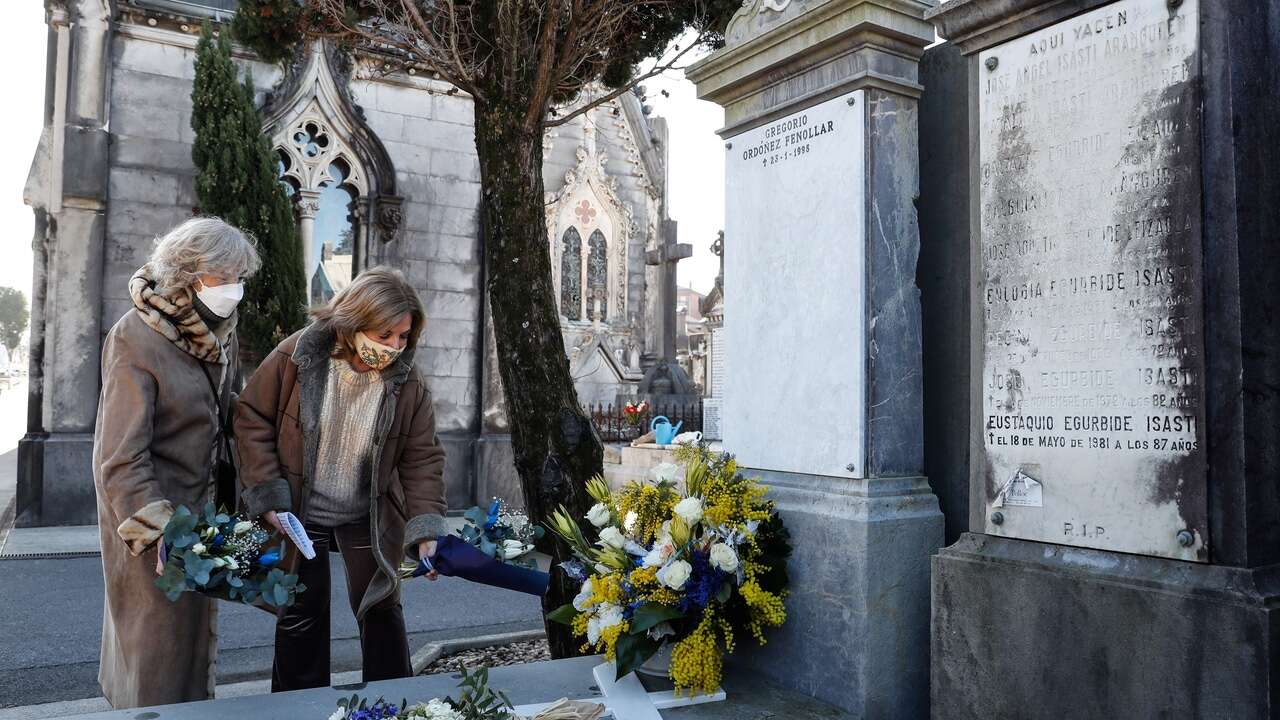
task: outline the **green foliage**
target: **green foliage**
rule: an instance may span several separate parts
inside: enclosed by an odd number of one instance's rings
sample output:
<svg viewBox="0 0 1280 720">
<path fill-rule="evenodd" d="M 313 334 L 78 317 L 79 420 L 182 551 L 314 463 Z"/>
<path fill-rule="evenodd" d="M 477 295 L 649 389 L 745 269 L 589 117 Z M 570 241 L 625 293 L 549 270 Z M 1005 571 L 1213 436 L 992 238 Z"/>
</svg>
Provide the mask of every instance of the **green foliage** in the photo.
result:
<svg viewBox="0 0 1280 720">
<path fill-rule="evenodd" d="M 11 351 L 17 348 L 27 327 L 30 315 L 26 298 L 22 292 L 13 288 L 5 287 L 0 287 L 0 342 Z"/>
<path fill-rule="evenodd" d="M 565 604 L 546 615 L 548 620 L 567 626 L 571 626 L 573 621 L 579 613 L 571 604 Z"/>
<path fill-rule="evenodd" d="M 515 717 L 511 711 L 514 707 L 504 692 L 492 690 L 488 684 L 488 669 L 483 667 L 473 672 L 463 671 L 463 678 L 459 684 L 461 692 L 457 700 L 447 698 L 447 702 L 467 720 L 509 720 Z"/>
<path fill-rule="evenodd" d="M 256 108 L 251 77 L 239 82 L 237 69 L 231 58 L 231 44 L 225 32 L 216 38 L 206 24 L 197 48 L 191 125 L 196 134 L 192 155 L 197 170 L 196 189 L 201 212 L 217 216 L 255 236 L 263 263 L 260 271 L 248 281 L 240 313 L 239 336 L 243 347 L 256 357 L 264 357 L 284 338 L 304 325 L 307 298 L 301 248 L 297 235 L 290 201 L 278 177 L 276 156 L 262 130 L 262 120 Z"/>
<path fill-rule="evenodd" d="M 616 645 L 615 658 L 616 679 L 621 679 L 641 666 L 655 654 L 661 647 L 661 643 L 649 637 L 647 633 L 639 634 L 624 634 L 619 637 Z"/>
</svg>

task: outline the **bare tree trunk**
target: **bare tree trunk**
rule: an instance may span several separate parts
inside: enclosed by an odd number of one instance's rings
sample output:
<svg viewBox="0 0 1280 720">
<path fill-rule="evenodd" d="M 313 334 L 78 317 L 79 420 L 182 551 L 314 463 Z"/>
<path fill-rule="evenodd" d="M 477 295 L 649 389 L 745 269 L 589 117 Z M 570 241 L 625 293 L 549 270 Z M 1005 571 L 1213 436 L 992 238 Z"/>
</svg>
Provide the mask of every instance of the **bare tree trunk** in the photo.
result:
<svg viewBox="0 0 1280 720">
<path fill-rule="evenodd" d="M 603 470 L 601 443 L 578 401 L 567 360 L 554 293 L 546 229 L 543 178 L 543 128 L 526 129 L 524 113 L 512 107 L 493 107 L 476 102 L 475 127 L 481 174 L 481 228 L 500 373 L 511 422 L 515 460 L 530 518 L 542 524 L 559 504 L 566 506 L 575 517 L 582 517 L 588 507 L 585 482 Z M 558 568 L 553 567 L 551 588 L 542 605 L 548 612 L 570 601 L 577 590 Z M 553 657 L 578 655 L 578 645 L 565 626 L 546 623 Z M 569 558 L 561 543 L 547 542 L 556 563 Z"/>
</svg>

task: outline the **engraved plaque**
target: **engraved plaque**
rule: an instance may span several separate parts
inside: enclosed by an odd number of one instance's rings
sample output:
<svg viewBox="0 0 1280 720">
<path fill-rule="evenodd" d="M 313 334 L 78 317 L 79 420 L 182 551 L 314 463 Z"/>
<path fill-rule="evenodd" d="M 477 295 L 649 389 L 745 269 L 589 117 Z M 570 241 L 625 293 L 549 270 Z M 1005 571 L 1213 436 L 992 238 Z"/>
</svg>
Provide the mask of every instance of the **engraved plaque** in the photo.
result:
<svg viewBox="0 0 1280 720">
<path fill-rule="evenodd" d="M 736 454 L 742 468 L 857 478 L 865 469 L 866 329 L 865 304 L 866 112 L 865 90 L 854 90 L 733 136 L 726 146 L 725 236 L 730 240 L 725 253 L 724 294 L 733 307 L 725 316 L 722 431 L 725 446 Z M 804 321 L 796 321 L 797 303 L 804 307 Z"/>
<path fill-rule="evenodd" d="M 982 331 L 981 430 L 985 456 L 975 469 L 985 483 L 985 532 L 1040 541 L 1200 561 L 1208 560 L 1203 374 L 1198 29 L 1198 0 L 1172 7 L 1164 0 L 1120 0 L 980 53 L 979 62 L 980 239 L 976 306 Z"/>
</svg>

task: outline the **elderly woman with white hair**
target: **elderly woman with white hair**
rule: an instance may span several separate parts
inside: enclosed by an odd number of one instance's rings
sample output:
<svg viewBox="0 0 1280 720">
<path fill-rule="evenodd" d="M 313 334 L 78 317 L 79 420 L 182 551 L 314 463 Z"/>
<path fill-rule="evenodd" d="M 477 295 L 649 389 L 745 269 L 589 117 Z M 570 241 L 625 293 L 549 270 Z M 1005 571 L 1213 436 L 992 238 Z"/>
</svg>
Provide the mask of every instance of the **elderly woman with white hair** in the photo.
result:
<svg viewBox="0 0 1280 720">
<path fill-rule="evenodd" d="M 96 426 L 93 461 L 105 582 L 105 598 L 99 679 L 105 696 L 116 709 L 209 699 L 213 696 L 216 620 L 213 602 L 197 594 L 186 594 L 172 603 L 153 583 L 160 567 L 157 544 L 176 506 L 200 507 L 216 498 L 218 481 L 234 483 L 225 471 L 231 461 L 226 433 L 232 400 L 232 384 L 237 375 L 236 307 L 243 295 L 243 281 L 260 267 L 253 239 L 216 217 L 189 219 L 160 239 L 149 262 L 130 279 L 129 292 L 134 306 L 107 334 L 102 353 L 102 387 Z"/>
</svg>

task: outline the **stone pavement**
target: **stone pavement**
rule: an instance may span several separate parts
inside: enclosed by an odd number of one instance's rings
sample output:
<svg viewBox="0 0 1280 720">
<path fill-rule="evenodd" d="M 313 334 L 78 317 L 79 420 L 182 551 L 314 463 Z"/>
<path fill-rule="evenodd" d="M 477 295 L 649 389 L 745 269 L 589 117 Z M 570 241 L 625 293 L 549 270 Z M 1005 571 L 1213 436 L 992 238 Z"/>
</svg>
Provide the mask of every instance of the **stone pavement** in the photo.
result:
<svg viewBox="0 0 1280 720">
<path fill-rule="evenodd" d="M 79 720 L 133 720 L 144 717 L 150 720 L 222 720 L 241 717 L 259 720 L 322 720 L 332 714 L 338 699 L 355 693 L 372 698 L 384 697 L 418 702 L 455 693 L 458 675 L 442 674 L 431 676 L 294 692 L 268 696 L 242 697 L 137 710 L 114 711 L 78 716 Z M 777 688 L 757 677 L 731 674 L 724 685 L 729 697 L 726 701 L 660 711 L 666 720 L 762 720 L 766 718 L 787 718 L 791 720 L 826 718 L 841 720 L 852 717 L 806 696 Z M 550 702 L 560 698 L 588 699 L 599 696 L 590 671 L 602 661 L 598 656 L 495 668 L 490 673 L 490 687 L 506 692 L 514 705 Z"/>
</svg>

